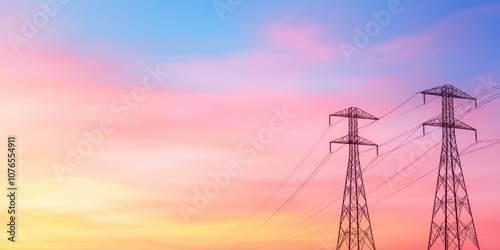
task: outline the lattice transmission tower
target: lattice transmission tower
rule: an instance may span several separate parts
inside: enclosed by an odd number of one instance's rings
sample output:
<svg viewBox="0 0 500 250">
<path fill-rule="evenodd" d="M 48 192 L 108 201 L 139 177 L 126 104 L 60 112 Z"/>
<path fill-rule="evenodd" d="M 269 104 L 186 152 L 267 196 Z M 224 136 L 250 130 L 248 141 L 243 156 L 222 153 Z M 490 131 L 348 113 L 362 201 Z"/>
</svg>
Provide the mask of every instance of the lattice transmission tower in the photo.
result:
<svg viewBox="0 0 500 250">
<path fill-rule="evenodd" d="M 379 120 L 375 116 L 355 107 L 352 107 L 332 114 L 330 116 L 347 117 L 349 121 L 349 131 L 348 135 L 330 142 L 330 153 L 331 151 L 331 143 L 349 144 L 349 156 L 341 214 L 337 244 L 337 250 L 343 249 L 354 250 L 368 249 L 375 250 L 375 244 L 370 219 L 364 186 L 360 161 L 359 156 L 359 149 L 358 145 L 363 145 L 376 146 L 378 155 L 378 147 L 375 143 L 358 136 L 358 119 L 364 119 Z"/>
<path fill-rule="evenodd" d="M 476 132 L 476 142 L 477 140 L 477 131 L 473 128 L 458 120 L 454 116 L 454 107 L 453 102 L 454 98 L 475 100 L 477 108 L 477 103 L 476 99 L 451 85 L 446 85 L 421 92 L 424 96 L 424 104 L 426 95 L 442 96 L 442 117 L 433 119 L 423 123 L 424 133 L 425 135 L 425 126 L 435 126 L 442 127 L 442 146 L 439 167 L 430 232 L 428 244 L 428 250 L 433 249 L 457 250 L 470 249 L 480 249 L 468 196 L 466 186 L 456 142 L 455 129 L 459 129 L 472 130 Z"/>
</svg>

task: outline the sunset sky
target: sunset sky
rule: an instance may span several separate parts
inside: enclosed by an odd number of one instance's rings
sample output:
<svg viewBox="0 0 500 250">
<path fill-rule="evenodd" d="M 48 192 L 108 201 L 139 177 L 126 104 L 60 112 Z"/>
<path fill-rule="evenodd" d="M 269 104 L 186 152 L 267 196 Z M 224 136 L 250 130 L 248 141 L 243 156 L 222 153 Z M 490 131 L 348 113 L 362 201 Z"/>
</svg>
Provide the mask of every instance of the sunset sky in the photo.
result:
<svg viewBox="0 0 500 250">
<path fill-rule="evenodd" d="M 454 113 L 465 123 L 477 129 L 478 143 L 471 131 L 457 130 L 457 139 L 479 241 L 482 250 L 498 250 L 500 191 L 500 131 L 500 88 L 495 88 L 500 82 L 500 3 L 496 1 L 376 1 L 355 3 L 351 1 L 263 0 L 170 1 L 25 0 L 0 2 L 0 141 L 0 151 L 7 152 L 7 136 L 16 134 L 18 157 L 18 219 L 16 243 L 7 241 L 7 197 L 0 198 L 0 249 L 75 250 L 143 250 L 269 249 L 277 250 L 334 249 L 337 239 L 348 153 L 347 147 L 333 143 L 334 152 L 319 172 L 291 202 L 281 207 L 328 155 L 330 141 L 347 134 L 347 120 L 332 118 L 333 127 L 329 127 L 329 114 L 354 106 L 382 119 L 360 131 L 361 136 L 380 145 L 378 157 L 370 147 L 360 146 L 362 167 L 371 166 L 363 172 L 376 247 L 383 250 L 426 249 L 428 241 L 436 180 L 439 161 L 441 133 L 438 127 L 426 127 L 427 136 L 422 137 L 422 128 L 415 127 L 441 113 L 441 100 L 428 95 L 426 106 L 418 92 L 446 84 L 451 84 L 478 99 L 479 108 L 475 111 L 471 102 L 455 99 L 455 106 L 466 103 Z M 7 192 L 6 152 L 1 158 L 0 185 Z M 287 178 L 306 155 L 309 156 L 291 177 Z M 359 120 L 360 126 L 370 124 L 371 120 Z M 408 166 L 393 179 L 388 178 Z M 316 148 L 307 154 L 320 137 Z"/>
</svg>

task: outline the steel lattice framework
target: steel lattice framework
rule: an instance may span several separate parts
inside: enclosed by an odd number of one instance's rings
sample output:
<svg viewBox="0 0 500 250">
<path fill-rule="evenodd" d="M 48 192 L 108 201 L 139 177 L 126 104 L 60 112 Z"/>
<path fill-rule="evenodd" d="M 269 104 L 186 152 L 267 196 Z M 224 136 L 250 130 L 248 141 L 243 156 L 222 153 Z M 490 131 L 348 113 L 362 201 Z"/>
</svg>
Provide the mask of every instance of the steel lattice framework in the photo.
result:
<svg viewBox="0 0 500 250">
<path fill-rule="evenodd" d="M 420 92 L 424 95 L 424 104 L 426 95 L 442 96 L 442 117 L 429 120 L 423 124 L 425 135 L 425 126 L 435 126 L 442 127 L 442 147 L 440 159 L 439 170 L 436 187 L 430 232 L 428 244 L 428 249 L 444 249 L 448 250 L 455 249 L 459 250 L 466 249 L 480 249 L 477 237 L 473 218 L 471 208 L 468 197 L 466 186 L 456 142 L 455 129 L 477 130 L 454 118 L 454 110 L 453 99 L 455 98 L 475 100 L 476 99 L 451 85 L 450 84 Z"/>
<path fill-rule="evenodd" d="M 331 150 L 331 143 L 349 144 L 349 157 L 345 185 L 338 237 L 337 246 L 337 250 L 343 249 L 354 250 L 368 249 L 375 250 L 375 246 L 370 219 L 364 186 L 360 161 L 359 156 L 359 149 L 358 145 L 363 145 L 376 146 L 378 151 L 378 147 L 375 143 L 358 136 L 358 119 L 366 119 L 377 120 L 379 119 L 366 112 L 354 107 L 353 107 L 331 114 L 330 116 L 346 117 L 349 118 L 349 134 L 345 136 L 330 142 L 330 152 Z"/>
</svg>

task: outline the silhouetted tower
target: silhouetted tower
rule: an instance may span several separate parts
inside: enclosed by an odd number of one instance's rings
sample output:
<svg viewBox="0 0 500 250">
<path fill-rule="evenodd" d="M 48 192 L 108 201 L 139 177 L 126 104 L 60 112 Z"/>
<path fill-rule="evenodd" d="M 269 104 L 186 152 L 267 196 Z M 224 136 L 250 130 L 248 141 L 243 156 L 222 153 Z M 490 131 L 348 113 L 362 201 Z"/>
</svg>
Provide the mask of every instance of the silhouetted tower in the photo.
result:
<svg viewBox="0 0 500 250">
<path fill-rule="evenodd" d="M 423 124 L 425 135 L 425 125 L 442 127 L 442 146 L 437 183 L 436 187 L 430 232 L 428 244 L 428 249 L 443 249 L 448 250 L 455 249 L 459 250 L 466 249 L 480 249 L 477 237 L 473 218 L 461 165 L 460 158 L 457 147 L 455 132 L 455 128 L 475 131 L 477 140 L 477 133 L 475 129 L 454 118 L 454 110 L 453 99 L 455 98 L 475 100 L 477 105 L 476 99 L 451 85 L 445 85 L 440 87 L 434 88 L 421 92 L 424 96 L 424 104 L 426 95 L 442 96 L 442 117 L 429 120 Z"/>
<path fill-rule="evenodd" d="M 345 185 L 338 237 L 337 246 L 337 250 L 343 249 L 354 250 L 368 249 L 375 250 L 375 246 L 366 198 L 359 155 L 359 149 L 358 145 L 363 145 L 376 146 L 378 155 L 378 147 L 375 143 L 358 136 L 358 119 L 366 119 L 377 120 L 379 119 L 355 107 L 353 107 L 331 114 L 330 116 L 346 117 L 349 118 L 349 134 L 345 136 L 330 142 L 330 152 L 331 150 L 331 143 L 336 143 L 349 144 L 349 157 Z"/>
</svg>

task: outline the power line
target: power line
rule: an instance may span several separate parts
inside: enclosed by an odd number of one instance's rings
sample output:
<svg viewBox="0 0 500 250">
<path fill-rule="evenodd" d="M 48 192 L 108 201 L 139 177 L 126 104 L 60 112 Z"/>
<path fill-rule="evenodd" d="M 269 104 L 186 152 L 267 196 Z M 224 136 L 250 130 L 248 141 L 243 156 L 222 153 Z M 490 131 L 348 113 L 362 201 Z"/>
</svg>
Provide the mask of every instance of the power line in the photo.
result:
<svg viewBox="0 0 500 250">
<path fill-rule="evenodd" d="M 493 140 L 487 140 L 479 141 L 474 143 L 470 146 L 461 151 L 465 153 L 461 153 L 462 156 L 475 152 L 479 151 L 483 149 L 488 148 L 500 143 L 500 139 L 495 139 Z M 489 145 L 483 146 L 479 148 L 473 150 L 467 151 L 465 151 L 474 145 L 476 145 L 480 143 L 489 143 Z"/>
<path fill-rule="evenodd" d="M 363 129 L 371 125 L 381 119 L 384 118 L 390 114 L 394 112 L 403 106 L 417 96 L 419 93 L 417 92 L 409 98 L 397 106 L 386 113 L 384 115 L 380 116 L 378 120 L 375 120 L 371 122 L 360 127 L 359 128 L 359 129 Z"/>
<path fill-rule="evenodd" d="M 269 202 L 289 181 L 302 166 L 303 164 L 309 157 L 326 135 L 330 131 L 332 127 L 340 123 L 342 121 L 338 121 L 337 123 L 331 124 L 327 127 L 306 154 L 290 173 L 288 175 L 285 180 L 281 182 L 279 186 L 275 188 L 267 198 L 248 216 L 234 229 L 223 238 L 214 244 L 213 243 L 212 248 L 216 246 L 224 241 L 231 235 L 238 230 L 259 212 L 265 206 L 269 203 Z"/>
<path fill-rule="evenodd" d="M 284 226 L 285 230 L 283 230 L 272 235 L 264 239 L 265 240 L 269 239 L 276 236 L 284 233 L 290 230 L 296 226 L 312 218 L 328 208 L 338 200 L 339 200 L 341 196 L 339 196 L 335 199 L 329 202 L 328 204 L 312 214 L 305 218 L 301 218 L 304 217 L 312 211 L 316 210 L 319 207 L 335 194 L 342 187 L 339 187 L 326 198 L 321 203 L 316 205 L 313 209 L 311 209 L 306 213 L 305 213 L 301 216 L 295 220 L 294 219 L 295 223 L 294 222 L 287 224 L 289 225 Z"/>
<path fill-rule="evenodd" d="M 284 204 L 283 204 L 269 217 L 255 229 L 249 234 L 239 241 L 237 244 L 230 248 L 231 249 L 232 249 L 238 246 L 251 236 L 253 235 L 261 229 L 289 204 L 303 189 L 315 176 L 321 169 L 333 154 L 331 151 L 322 161 L 316 168 L 313 172 L 299 187 L 285 202 Z"/>
</svg>

